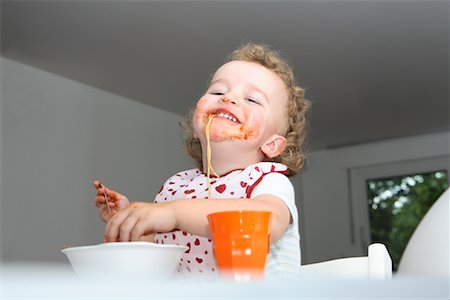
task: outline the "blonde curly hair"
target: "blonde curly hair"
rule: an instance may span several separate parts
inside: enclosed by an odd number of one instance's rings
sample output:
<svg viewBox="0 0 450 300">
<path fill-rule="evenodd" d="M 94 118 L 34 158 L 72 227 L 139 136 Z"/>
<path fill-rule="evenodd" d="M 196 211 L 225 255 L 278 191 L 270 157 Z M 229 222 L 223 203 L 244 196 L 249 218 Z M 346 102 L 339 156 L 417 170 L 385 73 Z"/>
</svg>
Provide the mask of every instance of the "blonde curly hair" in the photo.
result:
<svg viewBox="0 0 450 300">
<path fill-rule="evenodd" d="M 279 156 L 271 158 L 266 157 L 264 161 L 269 161 L 281 163 L 288 167 L 288 176 L 293 176 L 305 165 L 305 154 L 302 148 L 306 135 L 306 114 L 310 107 L 310 102 L 304 98 L 305 90 L 296 85 L 294 74 L 292 69 L 285 60 L 281 58 L 279 54 L 266 45 L 248 43 L 233 51 L 224 63 L 237 60 L 257 63 L 272 71 L 280 77 L 285 84 L 288 92 L 288 105 L 287 109 L 288 121 L 285 137 L 287 141 L 287 145 L 285 149 Z M 199 139 L 193 137 L 193 126 L 192 122 L 193 110 L 181 124 L 186 132 L 186 137 L 184 143 L 185 149 L 200 169 L 203 169 L 202 155 L 202 151 Z"/>
</svg>

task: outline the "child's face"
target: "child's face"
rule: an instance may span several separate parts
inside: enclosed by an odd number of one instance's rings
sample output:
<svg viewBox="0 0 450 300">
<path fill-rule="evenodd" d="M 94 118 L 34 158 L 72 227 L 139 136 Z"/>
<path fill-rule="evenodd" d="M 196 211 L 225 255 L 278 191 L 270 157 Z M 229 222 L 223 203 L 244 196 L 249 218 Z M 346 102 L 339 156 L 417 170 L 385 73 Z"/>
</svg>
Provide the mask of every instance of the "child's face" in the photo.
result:
<svg viewBox="0 0 450 300">
<path fill-rule="evenodd" d="M 260 144 L 272 135 L 277 134 L 283 135 L 287 124 L 287 108 L 288 94 L 284 82 L 275 73 L 256 63 L 243 61 L 231 61 L 220 67 L 216 72 L 207 91 L 199 100 L 196 106 L 193 120 L 195 136 L 201 138 L 205 136 L 205 128 L 210 114 L 215 116 L 210 125 L 210 134 L 211 140 L 217 142 L 227 140 L 243 140 Z"/>
</svg>

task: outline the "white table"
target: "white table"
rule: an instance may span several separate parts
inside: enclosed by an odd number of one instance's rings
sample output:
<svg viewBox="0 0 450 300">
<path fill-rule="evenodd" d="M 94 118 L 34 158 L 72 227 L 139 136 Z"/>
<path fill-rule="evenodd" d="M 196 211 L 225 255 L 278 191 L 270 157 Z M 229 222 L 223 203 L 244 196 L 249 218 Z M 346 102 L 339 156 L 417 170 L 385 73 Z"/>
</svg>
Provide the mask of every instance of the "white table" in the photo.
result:
<svg viewBox="0 0 450 300">
<path fill-rule="evenodd" d="M 1 266 L 1 299 L 96 299 L 100 298 L 109 299 L 141 298 L 176 299 L 338 299 L 407 299 L 449 299 L 449 278 L 421 278 L 395 277 L 391 280 L 332 280 L 304 279 L 286 282 L 259 282 L 240 284 L 221 281 L 207 282 L 181 281 L 151 282 L 139 283 L 133 282 L 108 284 L 99 282 L 85 282 L 77 278 L 68 265 L 40 264 L 10 264 Z"/>
</svg>

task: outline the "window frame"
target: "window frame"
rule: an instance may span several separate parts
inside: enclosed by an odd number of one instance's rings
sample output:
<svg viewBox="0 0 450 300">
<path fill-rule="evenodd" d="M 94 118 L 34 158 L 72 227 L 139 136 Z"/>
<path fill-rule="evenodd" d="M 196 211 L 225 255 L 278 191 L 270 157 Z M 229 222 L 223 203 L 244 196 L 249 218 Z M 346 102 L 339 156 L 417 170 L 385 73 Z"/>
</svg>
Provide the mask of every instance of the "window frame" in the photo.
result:
<svg viewBox="0 0 450 300">
<path fill-rule="evenodd" d="M 450 168 L 449 164 L 450 158 L 450 154 L 431 157 L 378 164 L 368 166 L 349 168 L 350 196 L 352 223 L 351 233 L 352 239 L 356 244 L 360 246 L 362 253 L 366 253 L 368 245 L 371 243 L 369 213 L 367 202 L 367 181 L 371 179 L 395 177 L 419 174 L 442 170 L 449 172 Z"/>
</svg>

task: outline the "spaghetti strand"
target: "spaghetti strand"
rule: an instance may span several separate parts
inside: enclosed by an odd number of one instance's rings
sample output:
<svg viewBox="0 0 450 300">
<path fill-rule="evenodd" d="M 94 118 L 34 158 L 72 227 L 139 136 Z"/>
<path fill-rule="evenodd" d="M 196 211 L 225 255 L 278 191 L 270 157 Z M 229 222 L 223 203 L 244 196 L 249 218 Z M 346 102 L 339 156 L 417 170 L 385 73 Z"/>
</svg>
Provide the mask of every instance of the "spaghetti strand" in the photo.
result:
<svg viewBox="0 0 450 300">
<path fill-rule="evenodd" d="M 211 196 L 211 181 L 210 177 L 212 172 L 214 176 L 218 177 L 217 173 L 214 170 L 211 163 L 211 155 L 210 134 L 210 125 L 215 115 L 211 114 L 208 118 L 208 121 L 205 128 L 205 133 L 207 144 L 207 181 L 208 197 L 210 200 Z"/>
</svg>

